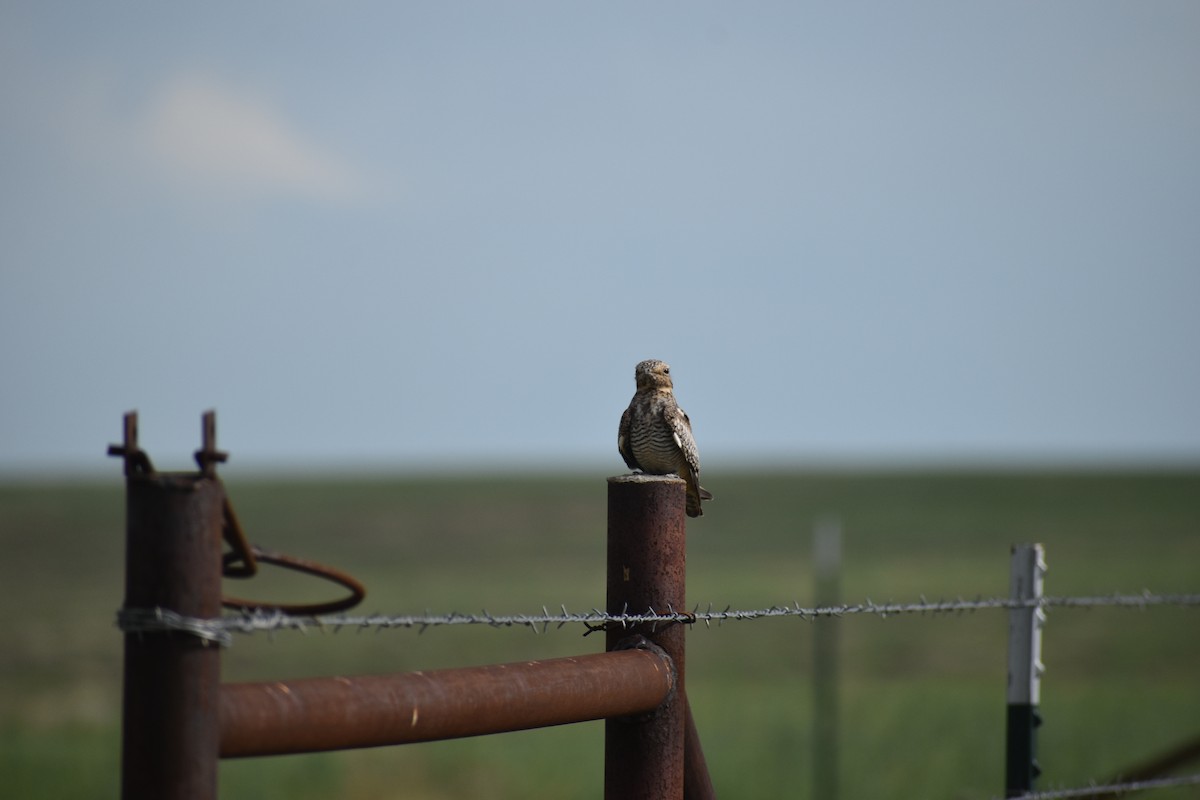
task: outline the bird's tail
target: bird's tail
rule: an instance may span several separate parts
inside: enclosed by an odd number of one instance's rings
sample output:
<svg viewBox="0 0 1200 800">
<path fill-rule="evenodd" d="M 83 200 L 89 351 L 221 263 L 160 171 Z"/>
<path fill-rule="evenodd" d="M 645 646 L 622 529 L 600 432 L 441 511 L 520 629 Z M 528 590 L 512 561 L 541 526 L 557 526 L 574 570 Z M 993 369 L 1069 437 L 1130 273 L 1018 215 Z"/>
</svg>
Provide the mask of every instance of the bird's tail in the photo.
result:
<svg viewBox="0 0 1200 800">
<path fill-rule="evenodd" d="M 701 500 L 713 500 L 713 495 L 708 491 L 702 487 L 689 483 L 686 494 L 686 514 L 690 517 L 698 517 L 703 515 L 703 511 L 701 507 Z"/>
</svg>

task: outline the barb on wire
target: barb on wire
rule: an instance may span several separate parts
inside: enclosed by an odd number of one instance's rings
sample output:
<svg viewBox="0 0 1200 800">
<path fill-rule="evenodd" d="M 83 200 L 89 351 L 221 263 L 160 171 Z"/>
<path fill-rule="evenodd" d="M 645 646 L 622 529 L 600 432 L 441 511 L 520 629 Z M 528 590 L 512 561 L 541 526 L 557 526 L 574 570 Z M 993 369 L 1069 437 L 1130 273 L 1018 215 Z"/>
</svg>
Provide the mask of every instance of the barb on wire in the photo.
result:
<svg viewBox="0 0 1200 800">
<path fill-rule="evenodd" d="M 1200 774 L 1185 776 L 1142 780 L 1123 783 L 1034 792 L 1021 795 L 1013 800 L 1061 800 L 1091 798 L 1099 799 L 1105 797 L 1117 796 L 1134 792 L 1153 789 L 1161 789 L 1192 785 L 1200 785 Z"/>
<path fill-rule="evenodd" d="M 118 612 L 117 627 L 128 633 L 180 631 L 228 646 L 232 634 L 313 629 L 336 632 L 344 628 L 383 630 L 397 628 L 424 631 L 433 626 L 484 625 L 491 627 L 522 627 L 542 633 L 552 624 L 559 628 L 569 624 L 583 624 L 589 633 L 617 625 L 626 628 L 639 625 L 714 623 L 785 617 L 807 620 L 854 615 L 873 615 L 883 619 L 906 614 L 956 614 L 993 609 L 1124 607 L 1142 609 L 1154 606 L 1200 606 L 1200 594 L 1154 594 L 1147 591 L 1139 594 L 1092 596 L 1070 596 L 1017 599 L 998 597 L 879 604 L 867 599 L 864 603 L 833 606 L 803 607 L 798 603 L 755 609 L 726 609 L 716 612 L 710 603 L 707 610 L 678 611 L 672 608 L 665 611 L 630 612 L 626 606 L 618 615 L 595 610 L 571 613 L 561 604 L 561 613 L 550 613 L 544 606 L 540 614 L 495 615 L 490 612 L 406 615 L 360 615 L 294 616 L 278 610 L 255 610 L 212 619 L 189 618 L 165 609 L 123 609 Z"/>
</svg>

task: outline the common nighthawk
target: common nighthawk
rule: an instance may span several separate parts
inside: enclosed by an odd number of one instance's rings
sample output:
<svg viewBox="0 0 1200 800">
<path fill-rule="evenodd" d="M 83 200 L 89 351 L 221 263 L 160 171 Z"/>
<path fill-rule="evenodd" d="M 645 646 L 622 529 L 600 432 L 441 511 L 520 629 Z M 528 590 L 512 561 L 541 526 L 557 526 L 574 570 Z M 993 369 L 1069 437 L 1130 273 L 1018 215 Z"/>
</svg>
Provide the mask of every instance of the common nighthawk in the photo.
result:
<svg viewBox="0 0 1200 800">
<path fill-rule="evenodd" d="M 711 500 L 713 495 L 699 485 L 699 459 L 688 416 L 678 405 L 674 396 L 669 365 L 659 360 L 650 359 L 640 362 L 635 369 L 636 392 L 621 418 L 618 436 L 618 450 L 629 468 L 651 474 L 676 474 L 686 482 L 686 514 L 691 517 L 702 516 L 701 500 Z"/>
</svg>

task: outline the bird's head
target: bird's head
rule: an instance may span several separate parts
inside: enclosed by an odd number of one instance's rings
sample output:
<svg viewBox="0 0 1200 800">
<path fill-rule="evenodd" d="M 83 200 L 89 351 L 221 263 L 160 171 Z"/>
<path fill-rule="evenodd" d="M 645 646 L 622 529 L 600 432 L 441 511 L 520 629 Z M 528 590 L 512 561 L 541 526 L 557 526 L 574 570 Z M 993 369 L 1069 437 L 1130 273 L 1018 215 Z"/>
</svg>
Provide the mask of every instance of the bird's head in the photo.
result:
<svg viewBox="0 0 1200 800">
<path fill-rule="evenodd" d="M 635 378 L 637 389 L 665 389 L 670 390 L 673 386 L 670 374 L 670 367 L 665 362 L 654 359 L 641 361 L 635 368 Z"/>
</svg>

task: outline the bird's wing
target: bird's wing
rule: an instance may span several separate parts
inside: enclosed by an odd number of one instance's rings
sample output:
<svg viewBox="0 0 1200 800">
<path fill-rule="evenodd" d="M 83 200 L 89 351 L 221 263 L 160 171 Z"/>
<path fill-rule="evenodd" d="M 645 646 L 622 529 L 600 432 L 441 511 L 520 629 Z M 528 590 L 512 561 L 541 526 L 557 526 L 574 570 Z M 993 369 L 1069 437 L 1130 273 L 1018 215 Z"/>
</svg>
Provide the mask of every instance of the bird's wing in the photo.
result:
<svg viewBox="0 0 1200 800">
<path fill-rule="evenodd" d="M 685 412 L 677 406 L 664 410 L 664 418 L 669 426 L 676 444 L 680 449 L 692 473 L 698 476 L 699 472 L 699 458 L 697 448 L 691 430 L 690 420 Z"/>
<path fill-rule="evenodd" d="M 626 464 L 632 470 L 641 469 L 633 455 L 630 433 L 632 418 L 632 404 L 623 412 L 620 422 L 618 434 L 618 450 Z"/>
</svg>

